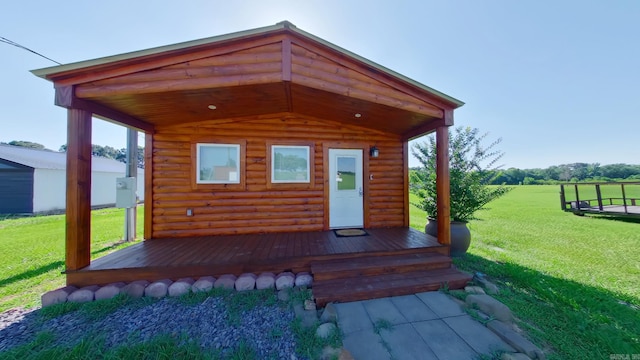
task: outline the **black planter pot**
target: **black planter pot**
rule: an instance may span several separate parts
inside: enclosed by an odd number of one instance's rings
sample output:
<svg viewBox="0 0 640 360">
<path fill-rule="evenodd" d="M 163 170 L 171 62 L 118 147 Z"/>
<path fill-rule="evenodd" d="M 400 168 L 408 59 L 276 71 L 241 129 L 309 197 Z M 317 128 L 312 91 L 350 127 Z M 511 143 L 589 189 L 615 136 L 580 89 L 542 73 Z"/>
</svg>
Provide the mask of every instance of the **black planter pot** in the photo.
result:
<svg viewBox="0 0 640 360">
<path fill-rule="evenodd" d="M 460 257 L 465 255 L 470 245 L 471 235 L 466 222 L 452 221 L 450 227 L 451 236 L 450 253 L 452 257 Z M 429 220 L 425 228 L 425 233 L 434 237 L 437 237 L 437 219 L 427 219 Z"/>
</svg>

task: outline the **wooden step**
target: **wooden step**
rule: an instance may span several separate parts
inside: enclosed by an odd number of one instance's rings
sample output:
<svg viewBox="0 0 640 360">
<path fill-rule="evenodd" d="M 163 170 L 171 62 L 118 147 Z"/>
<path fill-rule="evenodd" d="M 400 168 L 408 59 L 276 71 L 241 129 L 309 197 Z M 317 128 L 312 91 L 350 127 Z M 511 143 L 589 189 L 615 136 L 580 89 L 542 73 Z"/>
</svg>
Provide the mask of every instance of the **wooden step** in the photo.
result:
<svg viewBox="0 0 640 360">
<path fill-rule="evenodd" d="M 321 307 L 330 302 L 345 302 L 393 296 L 407 295 L 427 291 L 434 291 L 444 287 L 451 289 L 462 289 L 473 277 L 452 267 L 446 269 L 440 269 L 416 271 L 405 273 L 396 273 L 318 281 L 314 281 L 313 292 L 317 305 Z"/>
<path fill-rule="evenodd" d="M 411 253 L 385 256 L 373 256 L 345 259 L 335 259 L 315 262 L 311 263 L 311 270 L 314 276 L 314 281 L 321 281 L 334 279 L 397 273 L 404 273 L 423 270 L 438 269 L 443 269 L 451 267 L 451 258 L 447 256 L 437 253 Z"/>
</svg>

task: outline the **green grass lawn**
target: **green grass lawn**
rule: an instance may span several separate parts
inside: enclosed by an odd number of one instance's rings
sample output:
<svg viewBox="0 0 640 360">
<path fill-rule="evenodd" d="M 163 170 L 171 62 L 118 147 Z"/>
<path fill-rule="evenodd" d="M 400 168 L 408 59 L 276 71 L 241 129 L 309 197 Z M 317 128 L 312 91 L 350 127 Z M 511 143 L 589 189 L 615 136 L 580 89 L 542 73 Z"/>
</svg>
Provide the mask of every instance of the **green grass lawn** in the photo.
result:
<svg viewBox="0 0 640 360">
<path fill-rule="evenodd" d="M 51 215 L 6 219 L 0 220 L 0 252 L 2 260 L 0 264 L 0 312 L 19 306 L 30 308 L 39 305 L 40 297 L 44 292 L 57 288 L 64 285 L 65 279 L 62 273 L 64 269 L 65 215 Z M 92 258 L 102 257 L 108 253 L 130 245 L 131 243 L 121 244 L 119 240 L 123 238 L 124 224 L 124 210 L 111 208 L 92 211 Z M 143 207 L 138 207 L 138 218 L 137 229 L 138 237 L 142 238 L 143 220 Z"/>
<path fill-rule="evenodd" d="M 593 216 L 581 217 L 559 210 L 559 186 L 519 186 L 505 196 L 490 204 L 490 208 L 477 213 L 479 219 L 468 223 L 473 237 L 468 256 L 455 261 L 460 268 L 472 272 L 482 272 L 494 279 L 503 289 L 497 298 L 511 308 L 520 321 L 518 325 L 525 330 L 535 342 L 556 359 L 609 359 L 611 354 L 640 354 L 640 227 L 640 223 Z M 424 232 L 425 213 L 411 206 L 411 225 Z"/>
</svg>

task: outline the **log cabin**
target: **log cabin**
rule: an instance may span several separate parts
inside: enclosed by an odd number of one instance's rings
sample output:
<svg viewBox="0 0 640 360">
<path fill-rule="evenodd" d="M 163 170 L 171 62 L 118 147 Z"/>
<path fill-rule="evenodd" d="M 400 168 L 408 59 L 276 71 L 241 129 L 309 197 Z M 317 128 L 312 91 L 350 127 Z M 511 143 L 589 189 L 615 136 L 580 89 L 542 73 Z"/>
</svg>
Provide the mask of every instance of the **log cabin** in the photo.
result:
<svg viewBox="0 0 640 360">
<path fill-rule="evenodd" d="M 454 268 L 449 257 L 449 189 L 448 156 L 438 156 L 438 235 L 437 240 L 409 227 L 408 141 L 435 131 L 439 154 L 448 154 L 448 127 L 453 125 L 453 111 L 464 103 L 306 32 L 286 21 L 271 26 L 109 57 L 36 70 L 32 73 L 54 83 L 55 104 L 68 109 L 66 260 L 66 283 L 77 286 L 143 279 L 149 280 L 249 272 L 311 271 L 315 278 L 316 297 L 320 302 L 376 297 L 436 289 L 446 283 L 450 287 L 463 286 L 470 277 Z M 98 117 L 145 133 L 145 178 L 144 241 L 92 261 L 90 207 L 91 117 Z M 356 236 L 341 236 L 335 229 L 362 229 Z"/>
</svg>

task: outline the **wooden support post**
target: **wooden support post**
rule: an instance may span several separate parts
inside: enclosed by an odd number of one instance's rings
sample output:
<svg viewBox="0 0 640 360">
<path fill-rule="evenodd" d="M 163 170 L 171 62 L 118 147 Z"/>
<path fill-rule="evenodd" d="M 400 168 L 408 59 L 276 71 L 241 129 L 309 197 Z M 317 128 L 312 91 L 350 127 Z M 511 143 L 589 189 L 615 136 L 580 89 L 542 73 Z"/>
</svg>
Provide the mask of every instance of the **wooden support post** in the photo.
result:
<svg viewBox="0 0 640 360">
<path fill-rule="evenodd" d="M 601 194 L 600 184 L 596 184 L 595 186 L 596 188 L 596 192 L 597 196 L 598 206 L 600 211 L 603 211 L 602 197 Z"/>
<path fill-rule="evenodd" d="M 145 133 L 145 146 L 144 153 L 145 163 L 144 182 L 145 186 L 144 207 L 144 239 L 147 240 L 152 238 L 153 234 L 153 224 L 152 220 L 153 212 L 153 135 L 150 133 Z"/>
<path fill-rule="evenodd" d="M 436 187 L 437 209 L 438 233 L 437 237 L 440 244 L 446 245 L 450 245 L 450 185 L 449 162 L 449 135 L 447 126 L 441 126 L 436 129 Z"/>
<path fill-rule="evenodd" d="M 92 147 L 91 142 L 92 114 L 86 111 L 72 108 L 68 110 L 66 186 L 66 270 L 77 270 L 90 265 L 91 219 L 91 159 Z"/>
<path fill-rule="evenodd" d="M 560 185 L 560 193 L 561 207 L 563 211 L 566 210 L 566 199 L 564 185 Z"/>
<path fill-rule="evenodd" d="M 627 205 L 626 196 L 624 183 L 621 184 L 622 197 L 624 208 L 624 213 L 627 214 L 628 214 L 628 210 Z"/>
</svg>

